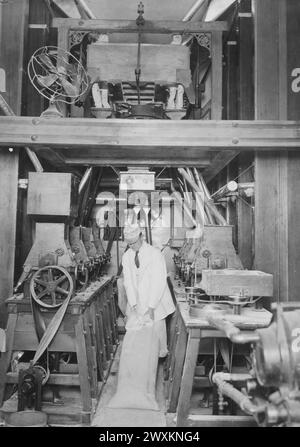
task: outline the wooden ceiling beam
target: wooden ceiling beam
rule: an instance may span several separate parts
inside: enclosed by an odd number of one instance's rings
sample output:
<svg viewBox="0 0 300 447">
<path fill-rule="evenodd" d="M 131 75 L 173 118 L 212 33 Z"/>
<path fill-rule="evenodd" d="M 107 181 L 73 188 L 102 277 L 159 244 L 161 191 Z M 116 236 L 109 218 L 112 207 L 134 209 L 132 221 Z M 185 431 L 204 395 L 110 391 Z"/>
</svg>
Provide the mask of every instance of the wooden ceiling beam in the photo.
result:
<svg viewBox="0 0 300 447">
<path fill-rule="evenodd" d="M 225 22 L 220 21 L 212 22 L 193 22 L 171 21 L 162 20 L 156 21 L 152 21 L 146 20 L 143 26 L 143 33 L 160 34 L 184 34 L 206 32 L 217 32 L 228 31 L 229 25 Z M 73 30 L 100 31 L 104 33 L 125 33 L 138 32 L 138 27 L 135 20 L 110 20 L 92 19 L 88 20 L 54 18 L 52 24 L 53 27 Z"/>
<path fill-rule="evenodd" d="M 192 165 L 201 169 L 206 168 L 210 163 L 209 159 L 197 161 L 193 160 L 181 159 L 165 160 L 154 157 L 150 158 L 135 159 L 129 158 L 100 158 L 79 158 L 71 157 L 69 158 L 65 158 L 65 164 L 68 165 L 98 166 L 112 165 L 115 166 L 125 166 L 129 164 L 133 165 L 142 166 L 148 166 L 167 167 L 190 167 L 192 163 Z"/>
<path fill-rule="evenodd" d="M 72 156 L 72 150 L 77 149 L 100 148 L 100 147 L 125 149 L 138 148 L 156 148 L 162 150 L 180 148 L 178 158 L 187 159 L 191 157 L 191 151 L 193 147 L 193 159 L 196 155 L 195 150 L 208 152 L 222 150 L 234 150 L 241 151 L 257 149 L 268 151 L 296 149 L 300 147 L 300 121 L 243 121 L 183 120 L 179 121 L 167 120 L 108 120 L 81 118 L 66 118 L 50 119 L 34 117 L 4 117 L 0 116 L 0 146 L 28 146 L 34 148 L 44 147 L 63 148 L 66 157 Z M 164 151 L 163 158 L 167 158 Z M 152 153 L 148 152 L 149 159 Z"/>
<path fill-rule="evenodd" d="M 210 164 L 204 171 L 202 174 L 204 179 L 206 183 L 210 182 L 213 178 L 237 156 L 239 152 L 235 151 L 221 151 L 213 158 Z"/>
</svg>

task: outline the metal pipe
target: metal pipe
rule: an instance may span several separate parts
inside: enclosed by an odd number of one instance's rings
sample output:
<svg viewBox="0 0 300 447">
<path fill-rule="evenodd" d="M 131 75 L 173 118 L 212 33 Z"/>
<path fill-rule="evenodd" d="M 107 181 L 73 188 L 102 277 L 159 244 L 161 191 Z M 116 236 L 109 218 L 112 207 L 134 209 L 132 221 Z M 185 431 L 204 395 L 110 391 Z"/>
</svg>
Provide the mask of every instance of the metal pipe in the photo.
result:
<svg viewBox="0 0 300 447">
<path fill-rule="evenodd" d="M 82 8 L 89 18 L 90 19 L 97 19 L 97 18 L 88 6 L 85 1 L 86 0 L 76 0 L 76 1 Z"/>
<path fill-rule="evenodd" d="M 182 20 L 183 22 L 187 22 L 188 21 L 193 17 L 200 7 L 204 4 L 206 0 L 197 0 L 194 4 L 186 14 Z"/>
<path fill-rule="evenodd" d="M 207 0 L 197 0 L 196 2 L 188 12 L 182 20 L 184 22 L 191 20 L 192 18 L 195 14 L 206 1 Z M 189 35 L 183 42 L 182 40 L 182 45 L 186 45 L 193 39 L 193 35 Z"/>
<path fill-rule="evenodd" d="M 212 377 L 212 381 L 216 384 L 220 393 L 228 397 L 238 404 L 241 409 L 247 414 L 253 416 L 257 413 L 262 410 L 262 408 L 252 403 L 248 397 L 238 390 L 231 384 L 225 381 L 224 373 L 215 373 Z M 249 379 L 247 373 L 245 376 L 245 380 Z M 233 380 L 229 379 L 225 378 L 228 380 Z"/>
<path fill-rule="evenodd" d="M 222 316 L 212 308 L 211 310 L 207 310 L 205 317 L 210 324 L 214 327 L 224 332 L 227 338 L 234 343 L 241 344 L 254 343 L 259 341 L 259 336 L 257 332 L 253 331 L 250 332 L 242 331 L 238 328 L 231 322 Z"/>
<path fill-rule="evenodd" d="M 239 382 L 253 379 L 253 377 L 251 374 L 247 373 L 231 373 L 219 372 L 214 374 L 215 376 L 216 374 L 224 381 L 228 381 Z"/>
<path fill-rule="evenodd" d="M 198 189 L 199 190 L 193 190 L 196 202 L 196 206 L 197 206 L 199 212 L 198 215 L 200 225 L 204 225 L 208 222 L 205 221 L 205 211 L 204 194 L 202 198 L 201 194 L 201 190 L 199 186 Z M 192 172 L 193 171 L 188 168 L 187 167 L 186 171 L 192 181 L 195 181 L 195 179 Z M 196 181 L 195 184 L 197 185 Z"/>
<path fill-rule="evenodd" d="M 87 168 L 80 182 L 79 187 L 79 194 L 81 193 L 86 183 L 90 176 L 92 171 L 92 167 L 88 167 L 90 168 Z"/>
<path fill-rule="evenodd" d="M 205 201 L 205 203 L 208 207 L 210 211 L 214 217 L 220 225 L 227 225 L 227 223 L 226 221 L 220 213 L 215 209 L 214 205 L 207 201 Z M 178 172 L 182 175 L 194 190 L 199 192 L 200 191 L 196 183 L 192 180 L 190 178 L 187 174 L 185 170 L 182 168 L 178 168 Z"/>
<path fill-rule="evenodd" d="M 191 212 L 189 208 L 187 206 L 185 201 L 183 201 L 181 195 L 177 192 L 171 182 L 171 187 L 172 193 L 175 198 L 180 205 L 183 203 L 184 211 L 190 220 L 192 224 L 192 229 L 196 228 L 197 227 L 197 223 L 193 217 Z"/>
<path fill-rule="evenodd" d="M 238 187 L 238 184 L 234 181 L 229 181 L 227 184 L 222 187 L 212 194 L 211 195 L 212 198 L 216 200 L 220 199 L 225 196 L 229 193 L 237 191 Z"/>
</svg>

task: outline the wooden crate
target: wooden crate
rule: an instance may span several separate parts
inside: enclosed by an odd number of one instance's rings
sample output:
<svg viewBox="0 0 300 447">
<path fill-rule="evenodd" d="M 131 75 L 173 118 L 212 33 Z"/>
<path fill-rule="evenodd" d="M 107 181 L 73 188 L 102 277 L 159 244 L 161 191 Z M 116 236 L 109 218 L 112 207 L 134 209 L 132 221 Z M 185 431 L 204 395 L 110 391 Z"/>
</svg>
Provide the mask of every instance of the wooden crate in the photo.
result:
<svg viewBox="0 0 300 447">
<path fill-rule="evenodd" d="M 256 296 L 269 297 L 273 296 L 273 275 L 265 273 L 260 271 L 225 269 L 223 270 L 202 270 L 202 279 L 200 286 L 206 293 L 207 295 L 214 296 L 225 296 L 236 295 L 240 293 L 250 296 Z"/>
</svg>

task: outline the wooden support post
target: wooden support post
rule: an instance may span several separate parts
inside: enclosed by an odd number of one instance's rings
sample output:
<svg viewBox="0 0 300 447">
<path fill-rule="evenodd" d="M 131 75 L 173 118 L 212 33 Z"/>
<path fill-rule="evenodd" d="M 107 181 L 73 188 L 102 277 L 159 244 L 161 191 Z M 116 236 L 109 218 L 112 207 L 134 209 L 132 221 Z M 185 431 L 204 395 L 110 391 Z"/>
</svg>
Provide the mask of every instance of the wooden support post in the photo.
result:
<svg viewBox="0 0 300 447">
<path fill-rule="evenodd" d="M 288 228 L 288 247 L 286 259 L 289 274 L 288 289 L 288 301 L 299 301 L 300 275 L 299 276 L 300 266 L 300 242 L 299 237 L 300 215 L 300 207 L 298 194 L 299 188 L 300 157 L 295 151 L 289 151 L 287 166 L 288 166 L 288 201 L 286 205 L 286 210 L 289 217 Z M 300 38 L 299 22 L 300 18 L 300 4 L 296 0 L 286 1 L 286 13 L 287 17 L 286 26 L 286 41 L 281 42 L 282 51 L 283 55 L 286 54 L 286 60 L 287 70 L 285 79 L 287 83 L 286 91 L 282 86 L 280 101 L 283 107 L 287 107 L 287 119 L 300 119 L 300 99 L 299 84 L 300 62 L 300 56 L 299 52 Z"/>
<path fill-rule="evenodd" d="M 111 359 L 112 347 L 110 335 L 110 329 L 108 319 L 107 305 L 106 298 L 106 291 L 104 291 L 102 295 L 101 306 L 101 310 L 103 325 L 104 334 L 105 344 L 106 359 L 109 361 Z"/>
<path fill-rule="evenodd" d="M 96 351 L 93 328 L 92 317 L 89 307 L 85 312 L 83 317 L 84 333 L 87 355 L 87 360 L 89 371 L 91 390 L 91 394 L 94 399 L 97 395 L 97 370 Z"/>
<path fill-rule="evenodd" d="M 1 256 L 0 269 L 0 326 L 5 328 L 6 318 L 5 299 L 12 295 L 13 291 L 14 275 L 15 247 L 16 218 L 17 208 L 18 178 L 18 149 L 11 153 L 6 147 L 0 150 L 0 167 L 1 171 L 0 178 L 0 220 L 1 224 L 0 239 L 0 252 Z"/>
<path fill-rule="evenodd" d="M 6 374 L 9 368 L 13 352 L 14 334 L 17 321 L 17 314 L 10 314 L 7 327 L 6 333 L 7 341 L 6 352 L 1 354 L 0 363 L 0 406 L 2 405 L 5 394 L 6 378 Z"/>
<path fill-rule="evenodd" d="M 235 35 L 226 42 L 226 81 L 225 85 L 226 87 L 225 94 L 226 99 L 225 108 L 223 115 L 224 119 L 237 119 L 238 115 L 237 106 L 238 108 L 237 87 L 237 81 L 238 51 L 238 47 L 237 36 Z"/>
<path fill-rule="evenodd" d="M 88 354 L 87 355 L 86 344 L 84 334 L 84 327 L 82 317 L 80 317 L 75 327 L 76 341 L 76 347 L 77 359 L 79 371 L 80 381 L 80 385 L 82 404 L 83 411 L 88 413 L 92 410 L 91 391 L 91 378 L 89 374 L 89 370 L 87 362 Z"/>
<path fill-rule="evenodd" d="M 0 220 L 1 224 L 0 241 L 0 252 L 1 256 L 0 271 L 0 326 L 4 327 L 6 323 L 6 314 L 4 304 L 4 300 L 12 294 L 14 278 L 15 246 L 17 203 L 18 164 L 19 158 L 17 151 L 9 152 L 8 148 L 0 148 L 0 165 L 1 169 L 0 182 Z M 2 93 L 4 98 L 10 105 L 14 112 L 19 115 L 21 111 L 21 99 L 24 45 L 25 33 L 27 29 L 28 9 L 28 0 L 16 0 L 0 6 L 0 68 L 5 71 L 6 83 L 6 91 Z"/>
<path fill-rule="evenodd" d="M 96 316 L 96 329 L 97 347 L 99 354 L 98 367 L 98 371 L 100 375 L 101 380 L 105 379 L 104 378 L 104 372 L 107 368 L 106 348 L 104 332 L 102 315 L 101 310 L 101 304 L 100 302 L 101 298 L 100 296 L 95 304 L 96 310 L 95 308 Z"/>
<path fill-rule="evenodd" d="M 190 329 L 189 333 L 185 359 L 182 378 L 177 410 L 177 420 L 176 427 L 182 427 L 187 425 L 187 420 L 190 404 L 191 392 L 192 394 L 193 381 L 199 348 L 200 340 L 200 329 Z"/>
<path fill-rule="evenodd" d="M 211 110 L 211 119 L 214 120 L 222 119 L 222 78 L 223 66 L 222 43 L 222 32 L 211 32 L 211 48 L 212 70 L 212 84 L 211 89 L 212 93 Z"/>
<path fill-rule="evenodd" d="M 33 53 L 39 48 L 48 44 L 49 46 L 51 17 L 50 13 L 44 1 L 36 0 L 30 0 L 29 9 L 29 20 L 27 41 L 26 48 L 24 52 L 24 70 L 27 70 L 27 65 Z M 26 76 L 24 82 L 23 94 L 22 115 L 33 116 L 40 116 L 45 107 L 45 100 L 43 96 L 39 94 L 30 81 L 28 76 Z"/>
<path fill-rule="evenodd" d="M 258 152 L 255 159 L 255 183 L 256 187 L 255 194 L 256 198 L 255 211 L 255 268 L 274 274 L 274 300 L 286 301 L 289 297 L 288 288 L 289 275 L 288 262 L 288 233 L 289 217 L 287 212 L 288 190 L 292 186 L 287 175 L 287 155 L 273 153 L 267 156 Z M 286 31 L 287 18 L 286 7 L 287 2 L 279 0 L 261 0 L 256 2 L 255 13 L 255 55 L 256 59 L 255 88 L 256 95 L 255 114 L 255 119 L 287 119 L 286 101 L 287 87 L 286 43 L 287 36 Z M 300 7 L 297 13 L 300 14 Z"/>
<path fill-rule="evenodd" d="M 297 196 L 299 185 L 300 157 L 296 151 L 288 151 L 268 155 L 257 153 L 255 161 L 256 204 L 255 209 L 255 267 L 274 274 L 274 300 L 283 301 L 299 300 L 300 240 L 299 241 L 300 206 Z M 296 0 L 261 0 L 256 3 L 255 31 L 256 39 L 256 119 L 279 119 L 300 120 L 300 91 L 299 87 L 300 71 L 300 57 L 298 49 L 300 42 L 299 22 L 300 18 L 300 3 Z"/>
<path fill-rule="evenodd" d="M 252 0 L 241 0 L 238 15 L 238 75 L 238 119 L 243 120 L 249 120 L 254 119 L 254 73 L 253 69 L 254 57 L 254 29 L 252 12 L 251 7 Z"/>
<path fill-rule="evenodd" d="M 168 348 L 169 352 L 165 367 L 166 369 L 166 377 L 164 377 L 168 380 L 167 385 L 167 394 L 169 397 L 170 393 L 170 389 L 172 385 L 172 375 L 174 370 L 175 358 L 175 349 L 177 344 L 179 327 L 181 317 L 178 309 L 177 308 L 172 321 L 170 343 Z"/>
<path fill-rule="evenodd" d="M 174 354 L 174 349 L 176 336 L 178 320 L 179 316 L 179 311 L 176 307 L 176 311 L 172 314 L 170 322 L 169 330 L 168 343 L 168 353 L 167 358 L 164 365 L 164 380 L 168 381 L 170 375 L 171 365 L 172 358 Z M 167 382 L 167 389 L 169 386 L 169 382 Z"/>
<path fill-rule="evenodd" d="M 108 314 L 110 322 L 111 334 L 112 341 L 112 345 L 116 345 L 117 339 L 117 333 L 115 323 L 114 305 L 113 302 L 114 298 L 112 293 L 112 289 L 110 286 L 107 291 L 107 302 Z"/>
<path fill-rule="evenodd" d="M 117 320 L 116 311 L 114 294 L 113 293 L 112 286 L 111 286 L 108 291 L 109 295 L 110 314 L 111 318 L 111 323 L 113 339 L 113 344 L 116 345 L 118 344 L 118 337 Z"/>
<path fill-rule="evenodd" d="M 254 235 L 254 212 L 250 200 L 246 203 L 239 197 L 237 200 L 237 223 L 238 253 L 243 265 L 245 269 L 250 269 L 253 267 Z M 238 173 L 239 175 L 238 182 L 254 182 L 253 171 L 250 167 L 253 162 L 253 154 L 249 153 L 250 154 L 240 154 L 238 158 Z"/>
<path fill-rule="evenodd" d="M 176 410 L 180 388 L 182 376 L 184 362 L 186 350 L 187 342 L 187 333 L 183 322 L 181 318 L 180 318 L 177 341 L 174 353 L 175 362 L 174 365 L 173 370 L 171 373 L 170 381 L 172 380 L 170 387 L 169 398 L 169 405 L 168 412 L 176 412 Z"/>
<path fill-rule="evenodd" d="M 253 68 L 254 58 L 254 30 L 251 0 L 242 0 L 240 3 L 238 18 L 239 40 L 239 44 L 238 87 L 238 119 L 243 120 L 249 120 L 254 119 L 254 72 Z M 253 234 L 254 216 L 253 209 L 242 200 L 238 199 L 237 204 L 238 253 L 241 259 L 244 268 L 251 269 L 253 266 L 254 232 Z M 254 158 L 254 154 L 244 154 L 240 153 L 238 157 L 238 166 L 239 182 L 244 182 L 253 181 L 252 171 L 247 169 L 253 162 Z"/>
</svg>

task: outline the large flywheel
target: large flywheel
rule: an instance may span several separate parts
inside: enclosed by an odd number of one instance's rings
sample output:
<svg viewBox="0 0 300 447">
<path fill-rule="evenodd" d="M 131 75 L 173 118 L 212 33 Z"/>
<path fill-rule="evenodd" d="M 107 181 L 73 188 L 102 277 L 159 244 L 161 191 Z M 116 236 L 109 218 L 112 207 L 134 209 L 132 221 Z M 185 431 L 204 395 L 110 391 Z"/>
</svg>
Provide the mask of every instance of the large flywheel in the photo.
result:
<svg viewBox="0 0 300 447">
<path fill-rule="evenodd" d="M 42 267 L 33 274 L 30 283 L 30 291 L 33 299 L 40 305 L 47 308 L 56 308 L 60 307 L 62 303 L 72 295 L 74 289 L 74 285 L 72 277 L 65 268 L 54 265 Z"/>
</svg>

